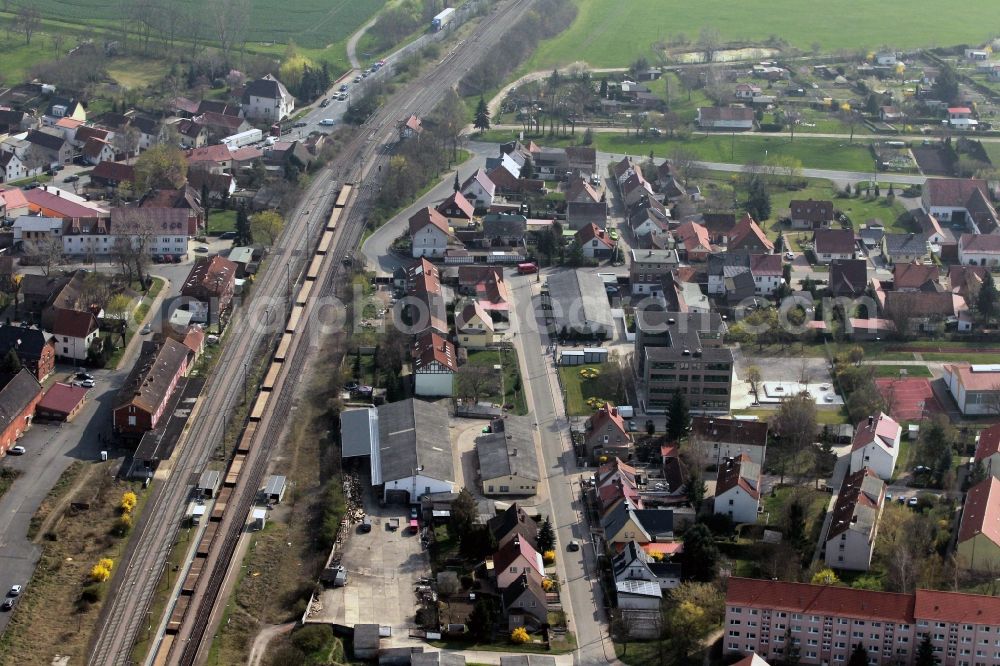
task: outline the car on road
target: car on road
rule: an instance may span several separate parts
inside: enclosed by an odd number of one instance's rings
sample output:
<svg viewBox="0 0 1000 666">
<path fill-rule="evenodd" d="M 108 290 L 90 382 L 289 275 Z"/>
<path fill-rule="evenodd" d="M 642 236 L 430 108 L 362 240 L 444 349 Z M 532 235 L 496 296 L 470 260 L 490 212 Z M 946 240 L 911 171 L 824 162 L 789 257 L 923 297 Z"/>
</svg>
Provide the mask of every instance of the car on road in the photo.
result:
<svg viewBox="0 0 1000 666">
<path fill-rule="evenodd" d="M 349 98 L 346 92 L 342 92 L 337 95 L 338 102 L 339 101 L 345 101 Z"/>
<path fill-rule="evenodd" d="M 785 251 L 784 258 L 788 261 L 793 261 L 795 257 L 794 253 L 790 251 L 786 252 Z"/>
<path fill-rule="evenodd" d="M 634 420 L 630 420 L 629 422 L 628 420 L 628 428 L 629 432 L 634 432 L 638 431 L 636 422 Z"/>
<path fill-rule="evenodd" d="M 615 241 L 619 240 L 619 233 L 617 229 L 613 228 L 608 228 L 608 235 L 611 240 Z"/>
<path fill-rule="evenodd" d="M 8 593 L 8 597 L 16 597 L 20 595 L 23 590 L 23 586 L 19 584 L 14 584 L 10 589 Z"/>
<path fill-rule="evenodd" d="M 330 118 L 325 118 L 325 119 L 320 120 L 319 125 L 324 126 L 331 126 L 335 124 L 335 120 Z"/>
<path fill-rule="evenodd" d="M 92 379 L 88 379 L 86 380 L 76 381 L 72 384 L 79 387 L 89 388 L 93 388 L 96 386 L 96 382 Z"/>
<path fill-rule="evenodd" d="M 569 541 L 567 546 L 567 550 L 571 552 L 580 551 L 580 544 L 576 539 Z"/>
<path fill-rule="evenodd" d="M 345 92 L 348 90 L 348 86 L 345 82 L 345 84 L 342 84 L 339 88 L 339 92 Z"/>
<path fill-rule="evenodd" d="M 149 324 L 145 324 L 140 331 L 141 336 L 142 335 L 148 335 L 152 330 Z"/>
<path fill-rule="evenodd" d="M 828 394 L 824 396 L 824 398 L 825 402 L 829 403 L 833 403 L 836 397 L 832 394 Z"/>
<path fill-rule="evenodd" d="M 369 74 L 368 70 L 361 73 L 362 78 L 367 78 Z"/>
<path fill-rule="evenodd" d="M 0 604 L 0 608 L 4 611 L 8 611 L 12 610 L 17 600 L 16 598 L 6 598 L 2 604 Z"/>
<path fill-rule="evenodd" d="M 916 508 L 918 505 L 919 500 L 915 495 L 907 500 L 907 505 L 912 508 Z"/>
<path fill-rule="evenodd" d="M 24 446 L 16 445 L 18 446 L 11 447 L 8 451 L 9 454 L 14 455 L 23 455 L 27 452 Z"/>
<path fill-rule="evenodd" d="M 304 121 L 298 121 L 293 124 L 293 128 L 300 128 L 305 127 L 309 124 L 308 123 Z"/>
<path fill-rule="evenodd" d="M 418 509 L 415 507 L 410 507 L 410 520 L 414 520 L 418 519 Z"/>
<path fill-rule="evenodd" d="M 206 246 L 199 246 L 195 248 L 195 252 L 200 253 L 205 253 L 209 252 L 209 248 Z"/>
<path fill-rule="evenodd" d="M 320 105 L 321 109 L 327 107 L 330 103 L 330 99 L 326 98 L 321 101 Z"/>
<path fill-rule="evenodd" d="M 354 79 L 353 81 L 356 83 L 361 81 L 362 80 L 362 76 L 361 75 L 357 75 Z"/>
<path fill-rule="evenodd" d="M 219 239 L 221 240 L 236 239 L 236 231 L 228 231 L 219 235 Z"/>
<path fill-rule="evenodd" d="M 92 380 L 95 378 L 91 374 L 84 371 L 78 371 L 74 377 L 78 380 Z"/>
<path fill-rule="evenodd" d="M 65 183 L 71 183 L 76 182 L 80 180 L 80 177 L 77 175 L 70 175 L 63 179 L 64 184 Z"/>
</svg>

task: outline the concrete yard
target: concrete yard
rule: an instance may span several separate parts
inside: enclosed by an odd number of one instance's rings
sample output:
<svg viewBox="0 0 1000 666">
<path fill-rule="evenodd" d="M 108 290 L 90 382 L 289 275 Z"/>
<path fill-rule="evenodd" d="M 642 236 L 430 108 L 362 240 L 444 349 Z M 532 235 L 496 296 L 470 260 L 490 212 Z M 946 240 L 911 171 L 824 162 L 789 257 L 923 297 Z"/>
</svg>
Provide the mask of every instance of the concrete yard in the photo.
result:
<svg viewBox="0 0 1000 666">
<path fill-rule="evenodd" d="M 352 626 L 359 623 L 374 623 L 391 626 L 394 640 L 405 639 L 409 628 L 413 625 L 416 600 L 414 590 L 417 579 L 430 575 L 430 566 L 426 551 L 421 548 L 420 537 L 405 528 L 409 515 L 407 507 L 400 505 L 380 507 L 374 497 L 366 497 L 366 509 L 373 522 L 371 533 L 362 533 L 355 528 L 346 542 L 342 563 L 348 572 L 348 583 L 346 587 L 326 589 L 319 598 L 323 609 L 311 616 L 309 621 Z M 400 518 L 400 529 L 389 531 L 388 524 L 391 517 Z"/>
</svg>

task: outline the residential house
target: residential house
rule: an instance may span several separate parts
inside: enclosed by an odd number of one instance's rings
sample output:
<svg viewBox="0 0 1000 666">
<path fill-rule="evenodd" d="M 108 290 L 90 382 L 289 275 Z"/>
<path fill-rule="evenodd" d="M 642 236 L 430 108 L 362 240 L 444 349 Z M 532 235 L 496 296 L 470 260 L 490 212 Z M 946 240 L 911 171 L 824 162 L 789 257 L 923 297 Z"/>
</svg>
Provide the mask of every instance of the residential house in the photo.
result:
<svg viewBox="0 0 1000 666">
<path fill-rule="evenodd" d="M 943 223 L 947 223 L 959 227 L 966 227 L 974 233 L 978 230 L 972 227 L 981 221 L 987 226 L 995 226 L 996 211 L 992 210 L 993 221 L 989 220 L 992 207 L 989 203 L 989 190 L 986 181 L 979 179 L 960 179 L 928 178 L 923 185 L 921 193 L 921 202 L 923 210 Z M 978 229 L 979 233 L 989 233 L 992 229 Z M 974 219 L 971 213 L 983 216 L 978 220 Z"/>
<path fill-rule="evenodd" d="M 957 324 L 959 330 L 971 330 L 971 321 L 968 306 L 964 298 L 950 292 L 903 292 L 889 291 L 881 294 L 882 302 L 882 310 L 885 317 L 893 321 L 900 332 L 941 332 L 947 325 Z"/>
<path fill-rule="evenodd" d="M 760 87 L 756 85 L 744 83 L 738 83 L 735 88 L 735 96 L 737 100 L 744 101 L 751 101 L 756 97 L 761 95 L 762 91 Z"/>
<path fill-rule="evenodd" d="M 96 318 L 91 312 L 65 309 L 58 309 L 56 315 L 52 331 L 54 339 L 57 357 L 67 361 L 79 362 L 86 361 L 94 343 L 98 338 L 99 330 Z"/>
<path fill-rule="evenodd" d="M 29 174 L 27 166 L 15 152 L 0 152 L 0 182 L 10 182 L 20 180 L 36 174 L 40 172 L 40 167 L 36 169 L 34 174 Z"/>
<path fill-rule="evenodd" d="M 506 214 L 490 213 L 483 217 L 482 222 L 484 239 L 489 245 L 505 247 L 523 246 L 527 230 L 527 218 L 519 214 Z"/>
<path fill-rule="evenodd" d="M 12 233 L 15 246 L 21 246 L 25 252 L 36 252 L 50 241 L 61 243 L 63 219 L 55 217 L 46 217 L 42 215 L 24 215 L 15 219 L 10 228 Z"/>
<path fill-rule="evenodd" d="M 540 476 L 533 430 L 526 417 L 510 416 L 493 419 L 490 424 L 490 432 L 479 434 L 475 443 L 483 494 L 488 496 L 501 495 L 534 495 L 540 480 Z"/>
<path fill-rule="evenodd" d="M 565 189 L 565 199 L 567 203 L 573 202 L 582 203 L 596 203 L 601 201 L 602 197 L 586 179 L 578 177 L 570 180 Z"/>
<path fill-rule="evenodd" d="M 207 127 L 191 119 L 180 119 L 174 126 L 178 135 L 180 145 L 185 149 L 191 149 L 200 148 L 208 144 L 209 138 L 209 131 Z"/>
<path fill-rule="evenodd" d="M 454 455 L 449 437 L 449 417 L 447 407 L 439 401 L 433 402 L 409 399 L 382 405 L 377 408 L 377 439 L 372 445 L 372 487 L 383 487 L 383 498 L 385 502 L 411 504 L 417 502 L 420 496 L 435 493 L 450 493 L 455 491 Z"/>
<path fill-rule="evenodd" d="M 752 130 L 755 125 L 754 109 L 746 107 L 698 107 L 696 121 L 699 127 L 703 129 L 734 131 L 745 131 Z"/>
<path fill-rule="evenodd" d="M 662 293 L 662 287 L 661 283 L 664 276 L 678 268 L 680 260 L 676 250 L 639 249 L 631 248 L 630 253 L 629 276 L 633 295 L 656 295 Z"/>
<path fill-rule="evenodd" d="M 584 427 L 584 447 L 588 458 L 598 460 L 604 458 L 621 457 L 627 459 L 632 458 L 633 439 L 618 408 L 610 404 L 606 404 L 591 415 L 587 420 Z"/>
<path fill-rule="evenodd" d="M 641 170 L 637 169 L 624 180 L 620 184 L 620 190 L 623 203 L 627 207 L 631 207 L 639 203 L 644 197 L 655 197 L 652 185 L 643 177 Z"/>
<path fill-rule="evenodd" d="M 814 252 L 817 263 L 826 264 L 838 259 L 847 260 L 855 258 L 855 240 L 853 231 L 849 229 L 819 229 L 814 234 Z"/>
<path fill-rule="evenodd" d="M 42 387 L 32 372 L 22 367 L 17 373 L 0 375 L 0 457 L 4 456 L 30 426 L 36 407 L 42 396 Z"/>
<path fill-rule="evenodd" d="M 962 265 L 986 267 L 1000 267 L 1000 235 L 962 234 L 959 239 L 958 246 L 959 260 Z"/>
<path fill-rule="evenodd" d="M 134 167 L 128 164 L 110 161 L 102 161 L 91 171 L 90 178 L 91 184 L 96 187 L 115 189 L 124 183 L 135 183 L 135 174 Z"/>
<path fill-rule="evenodd" d="M 716 253 L 709 256 L 706 270 L 707 280 L 707 291 L 709 295 L 726 296 L 729 303 L 737 303 L 743 299 L 752 297 L 756 292 L 756 287 L 750 274 L 750 255 L 743 251 L 730 251 L 722 253 Z"/>
<path fill-rule="evenodd" d="M 835 259 L 830 262 L 829 285 L 832 295 L 836 297 L 856 298 L 864 294 L 868 284 L 867 271 L 867 259 Z"/>
<path fill-rule="evenodd" d="M 882 509 L 885 501 L 886 485 L 871 468 L 866 466 L 846 476 L 834 503 L 825 545 L 825 562 L 831 568 L 866 572 L 870 567 Z"/>
<path fill-rule="evenodd" d="M 35 378 L 40 382 L 44 381 L 54 370 L 56 351 L 53 336 L 40 328 L 8 324 L 0 325 L 0 356 L 5 356 L 12 350 L 16 353 L 22 367 L 28 369 Z"/>
<path fill-rule="evenodd" d="M 503 547 L 516 537 L 535 547 L 537 540 L 538 524 L 515 502 L 502 512 L 488 521 L 487 526 L 492 536 L 496 541 L 499 549 Z"/>
<path fill-rule="evenodd" d="M 526 540 L 522 540 L 519 536 L 515 537 L 499 548 L 493 557 L 493 562 L 497 588 L 502 591 L 512 584 L 523 575 L 527 575 L 539 584 L 544 577 L 544 566 L 541 554 Z"/>
<path fill-rule="evenodd" d="M 705 416 L 693 416 L 691 422 L 688 441 L 699 447 L 707 463 L 720 466 L 724 460 L 745 455 L 758 466 L 764 466 L 769 427 L 767 421 L 755 421 Z"/>
<path fill-rule="evenodd" d="M 627 579 L 620 581 L 616 581 L 616 593 L 617 607 L 624 612 L 633 611 L 645 611 L 651 614 L 659 613 L 663 594 L 657 583 L 638 579 Z M 636 634 L 637 628 L 634 621 L 630 619 L 628 627 L 631 636 L 640 637 Z M 657 630 L 655 625 L 649 627 L 647 637 L 651 638 L 656 636 Z M 655 621 L 655 615 L 649 619 Z"/>
<path fill-rule="evenodd" d="M 947 109 L 948 125 L 952 128 L 960 130 L 975 130 L 979 123 L 974 117 L 972 109 L 968 107 L 950 107 Z"/>
<path fill-rule="evenodd" d="M 569 146 L 564 149 L 566 155 L 568 171 L 576 175 L 593 175 L 597 174 L 597 153 L 596 148 L 589 146 Z"/>
<path fill-rule="evenodd" d="M 483 209 L 487 208 L 493 204 L 496 193 L 496 187 L 483 169 L 479 169 L 461 184 L 460 192 L 478 209 Z"/>
<path fill-rule="evenodd" d="M 735 362 L 732 349 L 721 345 L 727 327 L 718 313 L 677 313 L 645 308 L 636 311 L 636 334 L 635 349 L 643 379 L 644 397 L 640 397 L 648 413 L 662 413 L 666 411 L 675 393 L 679 391 L 685 394 L 692 414 L 728 413 L 731 399 L 733 369 Z"/>
<path fill-rule="evenodd" d="M 428 257 L 442 258 L 450 243 L 455 243 L 447 218 L 433 208 L 427 207 L 417 211 L 414 215 L 409 218 L 409 230 L 412 246 L 412 254 L 413 258 Z"/>
<path fill-rule="evenodd" d="M 638 485 L 641 477 L 637 473 L 636 469 L 616 456 L 611 460 L 600 465 L 593 476 L 593 485 L 590 494 L 599 516 L 604 516 L 621 502 L 626 502 L 634 508 L 640 509 L 644 508 Z"/>
<path fill-rule="evenodd" d="M 230 309 L 235 288 L 237 266 L 235 262 L 217 255 L 209 259 L 202 259 L 196 262 L 189 273 L 181 289 L 181 296 L 192 301 L 186 304 L 186 308 L 194 313 L 191 322 L 212 324 L 220 321 Z"/>
<path fill-rule="evenodd" d="M 891 122 L 903 120 L 904 116 L 902 111 L 899 107 L 891 105 L 884 105 L 879 108 L 879 118 L 884 122 Z"/>
<path fill-rule="evenodd" d="M 576 201 L 567 202 L 566 215 L 566 226 L 572 230 L 579 230 L 591 224 L 603 229 L 607 226 L 608 206 L 604 199 L 596 202 Z"/>
<path fill-rule="evenodd" d="M 988 478 L 971 487 L 966 494 L 956 545 L 956 549 L 961 565 L 973 570 L 986 572 L 993 571 L 1000 565 L 1000 479 L 991 474 Z"/>
<path fill-rule="evenodd" d="M 709 255 L 714 251 L 708 231 L 704 226 L 696 222 L 686 221 L 679 225 L 674 232 L 675 237 L 677 241 L 679 258 L 690 263 L 701 263 L 707 261 Z"/>
<path fill-rule="evenodd" d="M 547 275 L 542 289 L 540 303 L 552 333 L 559 337 L 605 340 L 611 338 L 614 324 L 603 280 L 596 273 L 570 270 L 562 270 Z"/>
<path fill-rule="evenodd" d="M 188 185 L 199 193 L 203 191 L 207 196 L 207 200 L 203 202 L 199 200 L 199 204 L 206 207 L 213 204 L 221 205 L 235 193 L 237 188 L 235 178 L 230 174 L 225 173 L 219 174 L 199 169 L 195 169 L 188 172 Z"/>
<path fill-rule="evenodd" d="M 113 421 L 115 432 L 123 438 L 138 440 L 147 432 L 156 428 L 167 413 L 167 408 L 183 376 L 187 373 L 190 350 L 184 345 L 168 337 L 159 343 L 144 343 L 141 353 L 132 370 L 119 390 L 113 410 Z"/>
<path fill-rule="evenodd" d="M 905 263 L 896 263 L 893 268 L 893 290 L 903 292 L 939 292 L 945 290 L 940 282 L 940 272 L 937 266 L 933 264 Z"/>
<path fill-rule="evenodd" d="M 509 618 L 508 631 L 525 624 L 525 619 L 530 617 L 535 625 L 539 626 L 548 623 L 548 606 L 545 593 L 539 581 L 533 576 L 523 573 L 501 590 L 501 599 L 504 611 Z"/>
<path fill-rule="evenodd" d="M 734 458 L 727 458 L 720 464 L 717 477 L 714 504 L 714 513 L 728 516 L 736 524 L 756 523 L 762 488 L 761 466 L 751 461 L 748 455 L 742 454 Z"/>
<path fill-rule="evenodd" d="M 729 237 L 727 247 L 727 252 L 742 251 L 754 254 L 769 254 L 774 252 L 774 245 L 756 222 L 749 214 L 745 214 L 736 224 Z"/>
<path fill-rule="evenodd" d="M 156 257 L 169 256 L 183 256 L 187 255 L 189 238 L 192 234 L 189 230 L 189 215 L 186 210 L 167 208 L 130 208 L 112 208 L 110 223 L 106 220 L 74 220 L 63 229 L 64 253 L 71 255 L 92 255 L 105 256 L 113 252 L 118 242 L 144 243 L 150 254 Z"/>
<path fill-rule="evenodd" d="M 474 221 L 474 207 L 460 191 L 455 191 L 448 198 L 443 201 L 436 207 L 436 211 L 445 217 L 450 224 L 462 225 L 466 225 Z"/>
<path fill-rule="evenodd" d="M 678 445 L 662 445 L 661 450 L 661 460 L 663 476 L 663 480 L 655 483 L 654 490 L 669 500 L 674 499 L 686 500 L 689 475 L 687 468 L 680 457 Z"/>
<path fill-rule="evenodd" d="M 47 165 L 66 164 L 72 162 L 73 150 L 72 145 L 67 141 L 62 134 L 51 130 L 41 129 L 37 130 L 30 130 L 24 139 L 31 145 L 30 152 Z"/>
<path fill-rule="evenodd" d="M 233 156 L 227 144 L 214 144 L 188 150 L 187 159 L 189 168 L 207 170 L 213 173 L 223 173 L 233 169 Z"/>
<path fill-rule="evenodd" d="M 943 367 L 944 373 L 943 379 L 963 416 L 975 416 L 994 415 L 1000 412 L 1000 372 L 992 365 L 947 364 Z"/>
<path fill-rule="evenodd" d="M 498 339 L 491 315 L 485 310 L 479 301 L 469 301 L 457 314 L 455 320 L 456 338 L 459 345 L 467 349 L 485 349 L 494 347 L 497 343 Z"/>
<path fill-rule="evenodd" d="M 655 583 L 662 590 L 674 589 L 680 585 L 680 565 L 658 561 L 644 551 L 637 541 L 629 541 L 624 544 L 623 549 L 612 557 L 612 568 L 616 582 L 621 582 L 627 580 L 641 580 Z"/>
<path fill-rule="evenodd" d="M 243 100 L 244 106 L 243 111 L 247 119 L 254 121 L 275 123 L 291 115 L 295 108 L 295 100 L 282 83 L 269 74 L 264 77 L 251 82 L 245 87 Z"/>
<path fill-rule="evenodd" d="M 930 640 L 934 658 L 949 666 L 958 666 L 963 662 L 996 666 L 1000 660 L 982 647 L 993 642 L 1000 627 L 1000 601 L 995 597 L 920 589 L 908 594 L 880 592 L 841 586 L 819 585 L 732 577 L 728 580 L 723 645 L 723 655 L 748 655 L 756 653 L 776 661 L 784 659 L 784 636 L 791 631 L 790 618 L 796 618 L 801 645 L 801 663 L 810 666 L 847 663 L 859 643 L 873 663 L 896 663 L 912 666 L 922 662 L 918 658 L 919 647 L 925 635 Z M 832 639 L 821 646 L 811 644 L 809 636 L 822 636 L 823 630 L 832 627 Z M 982 656 L 972 658 L 972 650 L 983 652 Z M 833 632 L 844 632 L 842 637 Z"/>
<path fill-rule="evenodd" d="M 669 210 L 660 202 L 652 197 L 645 197 L 640 203 L 635 206 L 629 216 L 629 225 L 636 237 L 641 238 L 659 233 L 664 234 L 669 233 L 671 217 Z"/>
<path fill-rule="evenodd" d="M 532 162 L 539 178 L 554 180 L 560 180 L 565 179 L 569 171 L 569 161 L 565 150 L 561 148 L 536 147 L 538 148 L 532 152 Z"/>
<path fill-rule="evenodd" d="M 114 160 L 116 155 L 114 149 L 110 143 L 96 139 L 90 139 L 83 147 L 80 153 L 87 164 L 96 166 L 102 162 Z"/>
<path fill-rule="evenodd" d="M 433 330 L 428 330 L 416 338 L 412 353 L 414 376 L 414 394 L 420 396 L 432 396 L 437 397 L 453 395 L 453 380 L 458 368 L 455 345 Z"/>
<path fill-rule="evenodd" d="M 783 283 L 783 265 L 781 256 L 774 254 L 752 254 L 750 258 L 749 272 L 753 279 L 755 288 L 755 294 L 759 296 L 771 297 Z"/>
<path fill-rule="evenodd" d="M 979 289 L 983 283 L 989 269 L 981 266 L 967 265 L 950 265 L 948 269 L 947 286 L 951 292 L 964 298 L 967 303 L 975 302 Z"/>
<path fill-rule="evenodd" d="M 1000 424 L 995 424 L 980 431 L 978 437 L 975 450 L 974 461 L 976 465 L 981 465 L 987 473 L 995 477 L 1000 478 Z"/>
<path fill-rule="evenodd" d="M 834 219 L 834 206 L 832 201 L 824 200 L 810 200 L 790 200 L 790 211 L 789 216 L 792 229 L 807 230 L 829 229 Z"/>
<path fill-rule="evenodd" d="M 882 241 L 882 254 L 888 264 L 926 262 L 930 261 L 931 255 L 930 245 L 927 239 L 923 234 L 909 233 L 886 233 Z"/>
<path fill-rule="evenodd" d="M 86 111 L 82 103 L 78 100 L 58 96 L 54 96 L 49 99 L 49 103 L 45 110 L 42 120 L 43 125 L 48 126 L 54 126 L 58 120 L 64 118 L 69 118 L 86 123 L 87 117 Z"/>
<path fill-rule="evenodd" d="M 885 413 L 879 412 L 856 425 L 850 458 L 850 473 L 854 473 L 869 467 L 880 479 L 887 480 L 892 478 L 899 453 L 902 428 L 898 423 Z"/>
<path fill-rule="evenodd" d="M 674 511 L 667 509 L 640 509 L 635 507 L 632 502 L 625 501 L 617 504 L 602 516 L 601 521 L 605 542 L 610 545 L 637 542 L 641 545 L 674 541 Z"/>
<path fill-rule="evenodd" d="M 604 229 L 593 223 L 590 223 L 576 232 L 575 239 L 577 243 L 580 247 L 585 257 L 593 259 L 606 259 L 612 256 L 617 243 L 611 239 L 608 233 Z"/>
<path fill-rule="evenodd" d="M 79 218 L 108 218 L 108 211 L 96 203 L 90 202 L 67 191 L 44 185 L 41 187 L 25 191 L 24 195 L 28 202 L 29 212 L 50 217 L 59 217 L 65 220 Z"/>
</svg>

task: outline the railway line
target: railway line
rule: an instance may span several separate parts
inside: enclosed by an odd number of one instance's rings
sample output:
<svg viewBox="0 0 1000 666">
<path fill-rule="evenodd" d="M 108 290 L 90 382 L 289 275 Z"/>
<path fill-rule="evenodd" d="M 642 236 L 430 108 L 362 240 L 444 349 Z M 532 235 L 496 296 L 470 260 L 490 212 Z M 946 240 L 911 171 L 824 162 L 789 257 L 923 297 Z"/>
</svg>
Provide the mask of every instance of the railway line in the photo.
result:
<svg viewBox="0 0 1000 666">
<path fill-rule="evenodd" d="M 178 448 L 177 465 L 154 493 L 137 533 L 123 557 L 89 655 L 88 664 L 127 664 L 134 640 L 147 616 L 155 585 L 164 569 L 190 489 L 190 477 L 203 469 L 227 425 L 227 417 L 240 397 L 246 362 L 264 345 L 273 350 L 269 366 L 226 474 L 224 484 L 168 620 L 167 632 L 148 662 L 194 664 L 204 661 L 212 633 L 211 621 L 249 513 L 267 466 L 273 444 L 279 440 L 294 396 L 296 380 L 308 359 L 314 297 L 332 294 L 340 276 L 349 269 L 336 259 L 357 249 L 364 227 L 365 217 L 381 187 L 381 175 L 391 153 L 397 119 L 412 113 L 422 116 L 432 110 L 441 95 L 502 38 L 512 24 L 531 7 L 532 0 L 510 0 L 479 24 L 472 37 L 458 44 L 430 72 L 394 96 L 378 110 L 332 164 L 320 173 L 291 217 L 266 269 L 256 284 L 257 301 L 269 303 L 262 319 L 259 306 L 238 311 L 229 326 L 241 333 L 230 340 L 205 391 L 188 432 Z M 294 299 L 292 277 L 305 273 Z M 310 248 L 313 234 L 319 239 L 313 255 L 299 248 Z M 281 314 L 276 312 L 283 285 L 286 293 Z M 267 326 L 272 319 L 285 325 Z M 337 189 L 336 182 L 349 182 Z"/>
</svg>

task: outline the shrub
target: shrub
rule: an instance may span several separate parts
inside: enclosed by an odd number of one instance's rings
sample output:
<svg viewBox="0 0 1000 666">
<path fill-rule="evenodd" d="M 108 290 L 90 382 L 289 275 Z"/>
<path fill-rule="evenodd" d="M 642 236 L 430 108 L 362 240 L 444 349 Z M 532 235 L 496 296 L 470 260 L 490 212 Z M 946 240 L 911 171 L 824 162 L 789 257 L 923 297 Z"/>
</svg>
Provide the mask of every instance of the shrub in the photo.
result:
<svg viewBox="0 0 1000 666">
<path fill-rule="evenodd" d="M 103 567 L 109 570 L 109 571 L 113 569 L 114 564 L 112 559 L 107 558 L 100 559 L 98 564 Z"/>
<path fill-rule="evenodd" d="M 130 513 L 135 507 L 137 503 L 137 497 L 135 493 L 131 491 L 127 491 L 122 495 L 119 507 L 125 513 Z"/>
<path fill-rule="evenodd" d="M 548 578 L 544 578 L 542 582 L 542 587 L 544 591 L 548 592 L 558 589 L 558 584 L 553 580 Z"/>
<path fill-rule="evenodd" d="M 81 592 L 80 601 L 89 604 L 99 603 L 103 597 L 104 589 L 99 585 L 92 584 L 85 586 Z"/>
<path fill-rule="evenodd" d="M 291 637 L 292 644 L 307 655 L 318 653 L 322 651 L 328 652 L 333 642 L 333 637 L 330 625 L 310 624 L 294 632 Z"/>
<path fill-rule="evenodd" d="M 543 552 L 543 560 L 546 564 L 550 564 L 554 563 L 556 558 L 556 554 L 554 550 L 548 550 Z"/>
<path fill-rule="evenodd" d="M 127 535 L 133 526 L 133 521 L 131 513 L 123 513 L 115 522 L 114 526 L 112 528 L 111 532 L 114 536 L 123 537 Z"/>
<path fill-rule="evenodd" d="M 524 627 L 517 627 L 512 631 L 511 636 L 511 641 L 516 644 L 522 644 L 527 643 L 530 639 L 529 635 L 527 631 Z"/>
<path fill-rule="evenodd" d="M 105 567 L 100 564 L 96 564 L 90 571 L 90 577 L 93 582 L 105 582 L 111 577 L 111 570 Z"/>
</svg>

